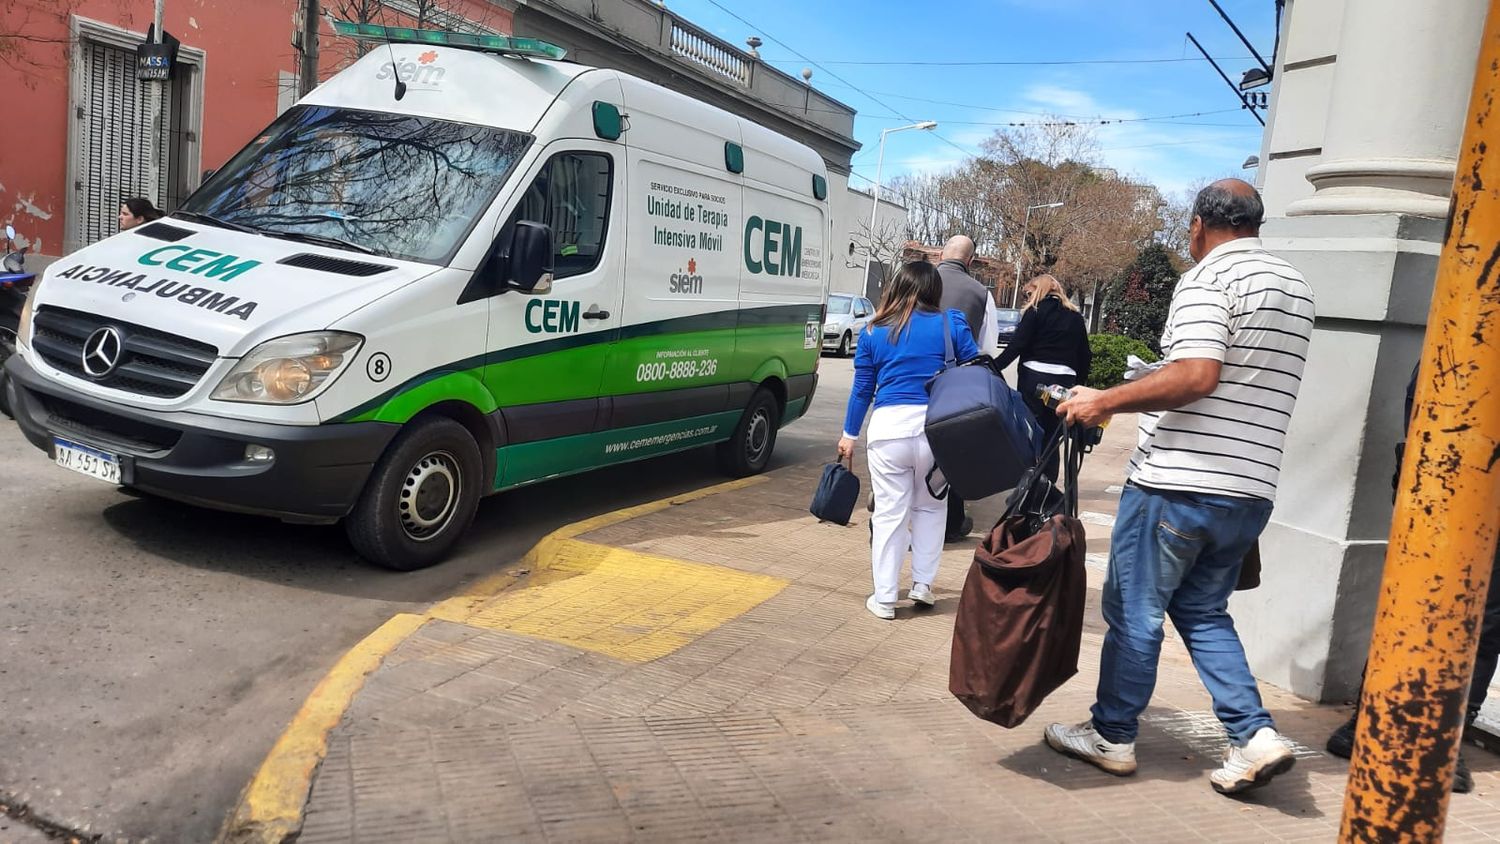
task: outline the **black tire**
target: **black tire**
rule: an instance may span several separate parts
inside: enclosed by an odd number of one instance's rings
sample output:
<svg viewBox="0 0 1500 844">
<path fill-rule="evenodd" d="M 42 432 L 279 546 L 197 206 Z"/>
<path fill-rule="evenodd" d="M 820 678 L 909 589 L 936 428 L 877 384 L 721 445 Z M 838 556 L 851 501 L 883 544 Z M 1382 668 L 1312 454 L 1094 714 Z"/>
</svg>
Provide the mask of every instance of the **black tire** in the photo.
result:
<svg viewBox="0 0 1500 844">
<path fill-rule="evenodd" d="M 773 452 L 782 411 L 775 396 L 763 386 L 752 395 L 750 402 L 736 426 L 730 440 L 717 446 L 721 471 L 733 477 L 746 477 L 764 471 Z"/>
<path fill-rule="evenodd" d="M 481 494 L 482 457 L 473 436 L 459 422 L 443 417 L 431 417 L 410 425 L 392 443 L 373 470 L 357 503 L 343 524 L 352 545 L 365 560 L 393 570 L 408 571 L 429 567 L 443 561 L 473 520 Z"/>
<path fill-rule="evenodd" d="M 10 418 L 14 418 L 14 412 L 11 407 L 8 393 L 9 385 L 9 377 L 5 370 L 6 360 L 15 352 L 15 337 L 5 330 L 0 328 L 0 412 Z"/>
<path fill-rule="evenodd" d="M 835 357 L 843 358 L 848 357 L 850 353 L 851 335 L 846 331 L 842 336 L 838 347 L 835 353 Z"/>
</svg>

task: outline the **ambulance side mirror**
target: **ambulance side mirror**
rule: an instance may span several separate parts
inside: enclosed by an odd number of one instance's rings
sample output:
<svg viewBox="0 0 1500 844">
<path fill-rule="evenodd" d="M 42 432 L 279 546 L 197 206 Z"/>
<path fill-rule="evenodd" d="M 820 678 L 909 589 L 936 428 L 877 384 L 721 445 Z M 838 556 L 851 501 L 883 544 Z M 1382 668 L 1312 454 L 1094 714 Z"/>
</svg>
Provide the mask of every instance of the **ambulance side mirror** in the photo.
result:
<svg viewBox="0 0 1500 844">
<path fill-rule="evenodd" d="M 543 294 L 550 292 L 554 268 L 553 232 L 548 225 L 531 221 L 522 220 L 516 222 L 512 230 L 509 243 L 505 245 L 500 264 L 505 288 L 518 290 L 526 293 Z"/>
</svg>

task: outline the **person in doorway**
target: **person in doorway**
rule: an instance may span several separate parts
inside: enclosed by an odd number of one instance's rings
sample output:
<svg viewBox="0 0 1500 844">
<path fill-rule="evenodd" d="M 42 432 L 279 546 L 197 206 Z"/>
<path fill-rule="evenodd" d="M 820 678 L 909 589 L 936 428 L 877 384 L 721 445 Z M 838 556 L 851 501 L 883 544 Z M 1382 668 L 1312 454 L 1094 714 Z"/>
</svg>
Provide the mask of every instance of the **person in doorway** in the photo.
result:
<svg viewBox="0 0 1500 844">
<path fill-rule="evenodd" d="M 1016 386 L 1042 431 L 1044 442 L 1050 441 L 1061 423 L 1056 414 L 1039 397 L 1037 391 L 1039 386 L 1058 385 L 1069 388 L 1087 381 L 1092 361 L 1087 328 L 1079 309 L 1066 295 L 1060 282 L 1050 274 L 1031 279 L 1026 288 L 1028 298 L 1014 339 L 995 362 L 996 371 L 1003 370 L 1016 360 L 1020 361 Z M 1055 455 L 1044 470 L 1052 477 L 1057 478 L 1059 464 Z"/>
<path fill-rule="evenodd" d="M 915 603 L 931 607 L 936 602 L 932 587 L 938 568 L 944 531 L 945 505 L 933 496 L 925 481 L 935 462 L 924 432 L 927 400 L 926 382 L 945 367 L 945 331 L 951 336 L 955 355 L 962 361 L 979 355 L 963 311 L 941 309 L 942 283 L 937 269 L 923 260 L 903 265 L 888 285 L 877 312 L 858 343 L 854 364 L 855 374 L 837 454 L 843 459 L 851 459 L 867 412 L 874 406 L 868 430 L 867 460 L 874 496 L 872 524 L 872 567 L 874 591 L 865 604 L 869 611 L 881 619 L 894 619 L 902 562 L 909 547 L 912 553 L 912 586 L 907 597 Z"/>
<path fill-rule="evenodd" d="M 1228 795 L 1261 785 L 1291 768 L 1296 760 L 1264 706 L 1227 607 L 1245 557 L 1268 522 L 1278 482 L 1280 458 L 1308 352 L 1315 312 L 1311 288 L 1294 267 L 1263 249 L 1258 233 L 1265 209 L 1256 190 L 1243 180 L 1228 179 L 1213 183 L 1197 195 L 1190 227 L 1190 253 L 1197 263 L 1176 285 L 1161 343 L 1166 365 L 1142 378 L 1102 391 L 1078 386 L 1056 412 L 1070 423 L 1095 428 L 1115 413 L 1140 413 L 1139 440 L 1117 516 L 1100 608 L 1107 624 L 1092 718 L 1076 725 L 1052 724 L 1044 732 L 1047 745 L 1119 776 L 1134 774 L 1137 726 L 1154 690 L 1166 615 L 1186 646 L 1230 740 L 1222 765 L 1209 776 L 1214 790 Z"/>
<path fill-rule="evenodd" d="M 1466 730 L 1475 723 L 1487 699 L 1490 686 L 1500 665 L 1500 548 L 1497 548 L 1483 612 L 1473 676 L 1470 684 L 1465 719 Z M 1358 702 L 1349 719 L 1329 736 L 1325 746 L 1330 754 L 1347 760 L 1352 757 L 1360 711 Z M 1467 793 L 1473 790 L 1473 778 L 1462 752 L 1457 757 L 1453 788 L 1454 793 Z M 1408 387 L 1405 404 L 1405 420 L 1408 427 L 1413 416 L 1418 370 L 1414 369 Z M 1398 459 L 1397 473 L 1392 480 L 1394 493 L 1399 483 L 1401 466 Z M 1399 454 L 1404 457 L 1404 443 L 1399 449 Z M 1362 690 L 1357 697 L 1362 697 Z"/>
<path fill-rule="evenodd" d="M 976 252 L 976 245 L 970 237 L 958 235 L 949 239 L 944 246 L 937 267 L 942 283 L 941 309 L 945 310 L 956 309 L 963 313 L 970 327 L 979 326 L 978 347 L 981 354 L 998 355 L 998 326 L 993 298 L 987 288 L 968 273 Z M 947 498 L 947 519 L 945 537 L 947 543 L 959 542 L 972 532 L 974 522 L 966 513 L 965 501 L 950 489 Z"/>
<path fill-rule="evenodd" d="M 118 217 L 119 230 L 123 232 L 132 229 L 145 223 L 157 220 L 164 216 L 162 212 L 154 206 L 150 200 L 142 197 L 136 197 L 125 200 L 119 208 Z"/>
</svg>

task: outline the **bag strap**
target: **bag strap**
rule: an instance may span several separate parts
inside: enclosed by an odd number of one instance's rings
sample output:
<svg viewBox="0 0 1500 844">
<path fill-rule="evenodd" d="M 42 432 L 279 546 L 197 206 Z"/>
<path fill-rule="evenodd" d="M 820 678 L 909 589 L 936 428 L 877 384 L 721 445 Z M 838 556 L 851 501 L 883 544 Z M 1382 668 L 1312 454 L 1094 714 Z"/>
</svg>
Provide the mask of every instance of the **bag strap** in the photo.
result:
<svg viewBox="0 0 1500 844">
<path fill-rule="evenodd" d="M 1001 518 L 1008 518 L 1025 508 L 1038 492 L 1046 493 L 1044 487 L 1051 487 L 1055 486 L 1040 469 L 1059 451 L 1066 439 L 1066 426 L 1060 425 L 1051 437 L 1031 470 L 1022 477 L 1027 486 L 1023 489 L 1017 489 L 1009 500 Z"/>
<path fill-rule="evenodd" d="M 1065 444 L 1061 465 L 1064 483 L 1064 509 L 1069 517 L 1076 518 L 1079 510 L 1079 480 L 1083 459 L 1086 452 L 1083 441 L 1086 431 L 1080 426 L 1059 426 L 1066 429 Z"/>
<path fill-rule="evenodd" d="M 956 358 L 953 341 L 949 315 L 947 309 L 941 312 L 943 323 L 943 330 L 945 350 L 944 365 L 944 369 L 953 368 L 956 364 Z"/>
<path fill-rule="evenodd" d="M 934 490 L 933 485 L 934 476 L 940 471 L 935 463 L 925 477 L 924 481 L 927 487 L 929 493 L 935 500 L 946 500 L 950 491 L 951 485 L 945 482 L 941 492 Z"/>
</svg>

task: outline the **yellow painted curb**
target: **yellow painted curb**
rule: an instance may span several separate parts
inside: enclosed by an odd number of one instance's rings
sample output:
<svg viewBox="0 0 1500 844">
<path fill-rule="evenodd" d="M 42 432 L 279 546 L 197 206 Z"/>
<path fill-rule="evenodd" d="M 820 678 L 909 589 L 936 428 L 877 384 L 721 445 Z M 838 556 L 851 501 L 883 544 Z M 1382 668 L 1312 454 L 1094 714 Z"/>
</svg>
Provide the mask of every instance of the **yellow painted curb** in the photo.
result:
<svg viewBox="0 0 1500 844">
<path fill-rule="evenodd" d="M 464 594 L 440 601 L 423 614 L 403 613 L 394 616 L 344 654 L 312 692 L 271 749 L 223 827 L 218 840 L 235 844 L 287 841 L 299 832 L 303 819 L 303 812 L 316 770 L 326 754 L 328 738 L 366 679 L 398 645 L 429 620 L 436 618 L 461 622 L 494 596 L 518 583 L 514 573 L 508 570 L 478 580 Z M 723 483 L 568 524 L 543 537 L 518 563 L 519 568 L 535 571 L 547 568 L 575 537 L 680 504 L 766 482 L 766 476 L 756 476 Z"/>
</svg>

